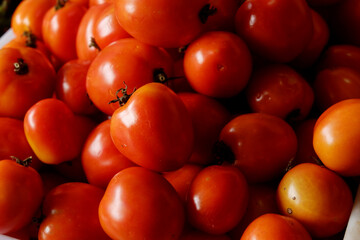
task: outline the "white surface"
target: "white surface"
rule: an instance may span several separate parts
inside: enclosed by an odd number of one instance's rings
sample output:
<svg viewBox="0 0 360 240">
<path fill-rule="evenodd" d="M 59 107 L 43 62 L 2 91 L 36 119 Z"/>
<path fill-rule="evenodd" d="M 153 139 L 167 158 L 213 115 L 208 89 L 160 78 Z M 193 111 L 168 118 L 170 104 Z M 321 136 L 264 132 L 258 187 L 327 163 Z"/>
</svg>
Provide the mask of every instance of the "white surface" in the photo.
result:
<svg viewBox="0 0 360 240">
<path fill-rule="evenodd" d="M 14 38 L 15 38 L 15 35 L 13 31 L 11 30 L 13 29 L 9 29 L 0 39 L 0 48 L 1 48 L 7 43 Z M 1 240 L 1 237 L 0 239 Z"/>
<path fill-rule="evenodd" d="M 344 237 L 344 240 L 359 240 L 360 238 L 360 187 L 359 185 L 357 192 L 356 198 L 355 198 L 353 207 L 348 223 Z"/>
</svg>

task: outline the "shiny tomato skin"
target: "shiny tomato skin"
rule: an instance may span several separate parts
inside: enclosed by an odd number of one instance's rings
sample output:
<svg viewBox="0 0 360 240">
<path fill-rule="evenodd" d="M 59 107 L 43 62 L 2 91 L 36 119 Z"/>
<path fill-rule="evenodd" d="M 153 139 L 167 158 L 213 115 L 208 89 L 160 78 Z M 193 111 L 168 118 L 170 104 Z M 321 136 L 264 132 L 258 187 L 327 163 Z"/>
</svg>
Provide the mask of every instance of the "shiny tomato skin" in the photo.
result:
<svg viewBox="0 0 360 240">
<path fill-rule="evenodd" d="M 329 68 L 344 67 L 348 67 L 353 69 L 357 71 L 359 71 L 360 67 L 360 47 L 354 45 L 346 44 L 333 44 L 335 45 L 330 45 L 324 52 L 321 58 L 319 65 L 318 70 L 321 70 Z"/>
<path fill-rule="evenodd" d="M 59 240 L 65 238 L 69 240 L 81 239 L 98 240 L 111 240 L 104 232 L 100 224 L 98 217 L 98 206 L 104 194 L 104 190 L 86 183 L 74 182 L 68 182 L 60 185 L 52 189 L 45 197 L 42 209 L 44 216 L 44 220 L 41 222 L 38 234 L 39 240 Z"/>
<path fill-rule="evenodd" d="M 197 229 L 212 234 L 224 234 L 229 231 L 237 225 L 244 215 L 248 204 L 249 195 L 248 188 L 248 184 L 244 176 L 240 170 L 233 166 L 225 166 L 213 165 L 202 169 L 195 177 L 192 182 L 189 189 L 186 210 L 189 223 Z"/>
<path fill-rule="evenodd" d="M 86 175 L 87 180 L 89 183 L 102 188 L 105 189 L 112 177 L 119 171 L 128 167 L 135 166 L 135 164 L 131 161 L 122 155 L 115 146 L 111 138 L 110 133 L 110 119 L 109 119 L 102 122 L 90 133 L 85 142 L 82 151 L 81 160 L 82 166 Z"/>
<path fill-rule="evenodd" d="M 313 237 L 322 238 L 332 236 L 345 229 L 353 206 L 353 198 L 351 190 L 345 181 L 338 175 L 329 169 L 313 163 L 302 163 L 289 170 L 283 177 L 278 185 L 277 194 L 277 201 L 280 212 L 285 215 L 296 219 L 306 228 Z"/>
<path fill-rule="evenodd" d="M 233 33 L 222 31 L 212 31 L 203 34 L 189 44 L 185 52 L 184 59 L 184 73 L 192 88 L 199 93 L 212 97 L 218 98 L 231 97 L 241 92 L 245 87 L 249 80 L 252 70 L 252 58 L 249 50 L 246 44 L 240 37 Z"/>
<path fill-rule="evenodd" d="M 22 119 L 29 108 L 38 101 L 52 96 L 55 86 L 55 73 L 54 69 L 48 60 L 43 54 L 36 50 L 31 48 L 2 48 L 0 52 L 0 116 Z M 18 74 L 13 70 L 15 69 L 14 64 L 18 63 L 20 58 L 27 66 L 27 71 Z"/>
<path fill-rule="evenodd" d="M 348 176 L 358 176 L 360 173 L 360 165 L 357 142 L 360 140 L 360 131 L 359 127 L 360 119 L 360 99 L 346 99 L 348 100 L 343 100 L 331 106 L 320 115 L 315 125 L 314 130 L 313 143 L 314 149 L 318 156 L 325 166 L 341 175 Z"/>
<path fill-rule="evenodd" d="M 163 240 L 178 239 L 182 231 L 185 220 L 184 208 L 180 199 L 173 187 L 160 174 L 141 167 L 131 167 L 123 170 L 116 174 L 111 180 L 99 205 L 99 217 L 101 225 L 107 234 L 114 240 L 127 239 L 135 239 Z"/>
<path fill-rule="evenodd" d="M 251 51 L 257 55 L 270 61 L 283 63 L 291 61 L 302 52 L 309 42 L 311 38 L 313 30 L 311 14 L 310 9 L 305 0 L 297 0 L 293 1 L 281 0 L 247 0 L 239 8 L 235 17 L 236 32 L 241 36 L 248 45 Z"/>
<path fill-rule="evenodd" d="M 4 234 L 9 232 L 13 232 L 22 228 L 29 224 L 39 207 L 43 199 L 43 182 L 38 172 L 31 167 L 22 166 L 15 161 L 8 158 L 0 161 L 0 188 L 1 194 L 0 209 L 1 213 L 0 220 L 0 234 Z"/>
<path fill-rule="evenodd" d="M 254 240 L 252 239 L 261 240 L 265 240 L 269 239 L 278 240 L 286 240 L 290 239 L 297 240 L 310 240 L 312 239 L 309 233 L 299 221 L 290 217 L 277 214 L 269 213 L 260 216 L 253 221 L 249 225 L 246 229 L 240 240 Z"/>
<path fill-rule="evenodd" d="M 192 121 L 190 116 L 184 104 L 181 100 L 171 89 L 160 83 L 148 83 L 135 91 L 128 100 L 126 104 L 118 108 L 111 117 L 110 132 L 113 141 L 117 149 L 126 157 L 138 165 L 143 167 L 162 172 L 175 170 L 183 166 L 189 158 L 194 146 L 194 135 Z"/>
<path fill-rule="evenodd" d="M 213 235 L 215 234 L 210 234 L 197 230 L 192 230 L 188 231 L 184 231 L 182 235 L 180 236 L 179 240 L 231 240 L 231 238 L 225 234 L 217 235 L 219 234 Z"/>
</svg>

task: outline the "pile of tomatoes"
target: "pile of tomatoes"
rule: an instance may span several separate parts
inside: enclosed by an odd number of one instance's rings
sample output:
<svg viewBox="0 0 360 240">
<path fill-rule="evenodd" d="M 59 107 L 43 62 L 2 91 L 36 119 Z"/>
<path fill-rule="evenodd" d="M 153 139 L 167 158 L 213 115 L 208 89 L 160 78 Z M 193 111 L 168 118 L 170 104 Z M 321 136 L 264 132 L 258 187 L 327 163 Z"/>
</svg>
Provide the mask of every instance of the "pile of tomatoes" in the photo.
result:
<svg viewBox="0 0 360 240">
<path fill-rule="evenodd" d="M 360 0 L 79 0 L 23 0 L 16 9 L 10 22 L 16 37 L 0 50 L 0 176 L 0 233 L 17 239 L 66 240 L 146 239 L 151 240 L 195 240 L 342 239 L 349 219 L 360 174 L 360 57 Z"/>
</svg>

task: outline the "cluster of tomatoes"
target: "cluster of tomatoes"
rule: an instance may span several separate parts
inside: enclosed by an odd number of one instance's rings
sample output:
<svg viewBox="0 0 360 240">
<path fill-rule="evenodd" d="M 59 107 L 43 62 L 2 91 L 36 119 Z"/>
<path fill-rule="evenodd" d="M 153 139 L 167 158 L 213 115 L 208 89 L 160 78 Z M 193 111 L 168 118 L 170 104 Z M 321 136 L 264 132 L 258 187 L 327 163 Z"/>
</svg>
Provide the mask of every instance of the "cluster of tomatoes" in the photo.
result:
<svg viewBox="0 0 360 240">
<path fill-rule="evenodd" d="M 342 239 L 351 212 L 360 169 L 360 31 L 360 0 L 71 0 L 23 0 L 12 15 L 11 25 L 16 37 L 0 50 L 0 198 L 0 233 L 20 239 L 61 240 L 97 240 L 118 239 L 179 240 L 316 239 Z"/>
</svg>

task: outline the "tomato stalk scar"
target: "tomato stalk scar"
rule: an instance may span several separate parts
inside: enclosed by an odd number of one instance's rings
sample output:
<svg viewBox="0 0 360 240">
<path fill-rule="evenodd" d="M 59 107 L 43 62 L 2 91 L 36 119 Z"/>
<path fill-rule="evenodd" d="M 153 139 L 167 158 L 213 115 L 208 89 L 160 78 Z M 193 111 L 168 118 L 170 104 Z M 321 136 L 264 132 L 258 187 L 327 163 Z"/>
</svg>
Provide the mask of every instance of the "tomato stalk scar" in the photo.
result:
<svg viewBox="0 0 360 240">
<path fill-rule="evenodd" d="M 210 16 L 214 15 L 217 11 L 217 10 L 214 6 L 210 4 L 207 4 L 203 7 L 202 7 L 198 15 L 200 19 L 201 23 L 205 24 L 207 21 L 209 16 Z"/>
<path fill-rule="evenodd" d="M 23 75 L 28 73 L 29 71 L 28 66 L 25 62 L 24 60 L 25 59 L 19 58 L 18 57 L 17 62 L 14 63 L 14 72 L 19 75 Z"/>
</svg>

